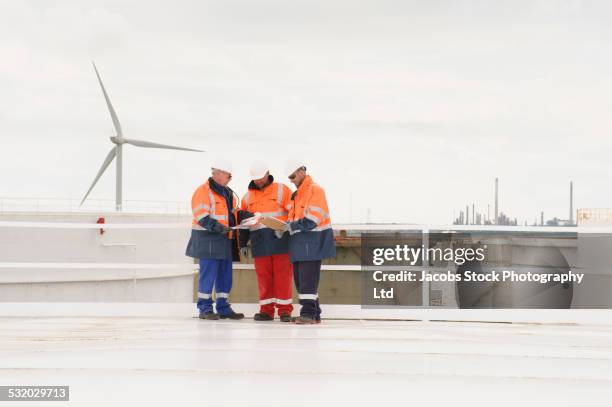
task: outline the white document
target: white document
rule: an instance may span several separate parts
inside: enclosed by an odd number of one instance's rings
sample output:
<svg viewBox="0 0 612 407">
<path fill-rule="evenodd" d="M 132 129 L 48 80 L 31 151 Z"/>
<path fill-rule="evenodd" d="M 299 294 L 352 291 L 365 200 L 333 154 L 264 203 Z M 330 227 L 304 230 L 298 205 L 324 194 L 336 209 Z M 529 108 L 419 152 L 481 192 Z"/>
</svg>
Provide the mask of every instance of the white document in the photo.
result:
<svg viewBox="0 0 612 407">
<path fill-rule="evenodd" d="M 233 229 L 249 229 L 253 226 L 257 224 L 261 218 L 261 216 L 254 216 L 244 220 L 238 225 L 234 227 L 230 228 Z"/>
</svg>

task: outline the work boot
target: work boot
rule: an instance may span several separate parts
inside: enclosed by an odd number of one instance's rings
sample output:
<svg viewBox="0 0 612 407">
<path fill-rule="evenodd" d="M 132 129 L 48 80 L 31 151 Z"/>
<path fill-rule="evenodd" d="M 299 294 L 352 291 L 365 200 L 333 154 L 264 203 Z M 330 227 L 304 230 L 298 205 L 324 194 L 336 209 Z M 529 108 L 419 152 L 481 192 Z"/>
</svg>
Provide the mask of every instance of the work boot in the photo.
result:
<svg viewBox="0 0 612 407">
<path fill-rule="evenodd" d="M 282 313 L 280 316 L 280 321 L 283 322 L 293 322 L 293 319 L 289 313 Z"/>
<path fill-rule="evenodd" d="M 292 316 L 291 318 L 290 316 L 290 321 L 287 322 L 290 322 L 295 323 L 296 321 L 299 317 L 296 317 Z M 321 324 L 321 319 L 319 318 L 315 318 L 315 323 L 319 324 L 320 322 Z"/>
<path fill-rule="evenodd" d="M 237 313 L 233 311 L 232 311 L 228 314 L 224 314 L 220 315 L 221 320 L 222 319 L 226 319 L 239 320 L 244 318 L 244 314 L 242 313 Z"/>
<path fill-rule="evenodd" d="M 294 321 L 294 323 L 299 325 L 316 324 L 316 320 L 314 318 L 307 316 L 298 316 Z"/>
<path fill-rule="evenodd" d="M 211 320 L 218 320 L 220 316 L 212 311 L 208 311 L 206 312 L 201 312 L 199 313 L 199 317 L 200 319 Z"/>
<path fill-rule="evenodd" d="M 253 318 L 256 321 L 272 321 L 274 318 L 268 314 L 266 313 L 260 312 L 262 313 L 256 313 Z"/>
</svg>

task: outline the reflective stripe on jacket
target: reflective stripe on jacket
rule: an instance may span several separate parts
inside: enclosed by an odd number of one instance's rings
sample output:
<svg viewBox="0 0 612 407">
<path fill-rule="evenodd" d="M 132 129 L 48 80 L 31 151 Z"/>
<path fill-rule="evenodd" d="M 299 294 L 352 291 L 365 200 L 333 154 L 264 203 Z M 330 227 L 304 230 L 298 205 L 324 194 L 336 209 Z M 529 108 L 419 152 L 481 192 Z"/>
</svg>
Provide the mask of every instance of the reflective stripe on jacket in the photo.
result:
<svg viewBox="0 0 612 407">
<path fill-rule="evenodd" d="M 290 257 L 292 262 L 301 261 L 321 260 L 327 258 L 332 258 L 336 256 L 336 252 L 330 216 L 324 189 L 313 181 L 308 174 L 292 197 L 292 202 L 289 206 Z"/>
<path fill-rule="evenodd" d="M 236 224 L 235 214 L 236 200 L 229 188 L 218 185 L 210 178 L 206 183 L 197 188 L 192 197 L 192 211 L 193 215 L 191 236 L 186 251 L 187 256 L 203 259 L 232 259 L 232 241 L 230 236 L 222 233 L 226 227 Z M 228 201 L 231 196 L 232 208 L 228 210 Z"/>
<path fill-rule="evenodd" d="M 283 221 L 288 221 L 288 208 L 291 196 L 291 190 L 284 184 L 274 182 L 274 178 L 270 175 L 268 180 L 269 184 L 260 189 L 254 182 L 250 182 L 248 190 L 241 202 L 241 210 L 247 211 L 253 214 L 259 212 L 264 216 L 277 218 Z M 253 257 L 259 257 L 277 254 L 289 253 L 289 236 L 286 232 L 281 239 L 277 238 L 273 230 L 260 223 L 256 227 L 248 231 L 244 230 L 240 230 L 241 243 L 241 247 L 245 246 L 250 237 Z"/>
</svg>

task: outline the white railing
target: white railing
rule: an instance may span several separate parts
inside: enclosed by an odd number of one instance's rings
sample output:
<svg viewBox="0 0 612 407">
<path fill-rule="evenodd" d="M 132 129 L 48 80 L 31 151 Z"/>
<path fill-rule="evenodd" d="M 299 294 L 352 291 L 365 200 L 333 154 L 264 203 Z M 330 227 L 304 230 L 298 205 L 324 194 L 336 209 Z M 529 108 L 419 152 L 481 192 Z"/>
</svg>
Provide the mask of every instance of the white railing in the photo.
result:
<svg viewBox="0 0 612 407">
<path fill-rule="evenodd" d="M 81 207 L 78 199 L 49 198 L 5 197 L 0 197 L 0 213 L 13 212 L 111 212 L 115 211 L 115 201 L 108 199 L 88 199 Z M 171 201 L 123 200 L 122 212 L 131 213 L 146 213 L 177 214 L 179 215 L 191 213 L 189 202 Z"/>
</svg>

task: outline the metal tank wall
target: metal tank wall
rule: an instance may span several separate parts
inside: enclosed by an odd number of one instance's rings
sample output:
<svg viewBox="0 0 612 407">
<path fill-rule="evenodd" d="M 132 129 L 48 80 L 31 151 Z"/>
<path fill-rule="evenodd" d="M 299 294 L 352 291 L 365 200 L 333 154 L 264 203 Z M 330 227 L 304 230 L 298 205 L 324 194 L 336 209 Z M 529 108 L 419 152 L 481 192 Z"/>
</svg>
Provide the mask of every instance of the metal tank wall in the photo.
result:
<svg viewBox="0 0 612 407">
<path fill-rule="evenodd" d="M 185 244 L 189 236 L 190 217 L 185 215 L 164 215 L 109 213 L 71 213 L 16 212 L 0 214 L 0 301 L 50 302 L 55 301 L 80 302 L 188 302 L 193 300 L 193 287 L 195 268 L 192 260 L 184 255 Z M 102 217 L 109 226 L 90 227 Z M 124 225 L 128 228 L 115 228 L 110 225 Z"/>
</svg>

